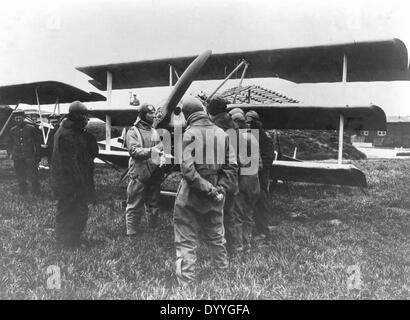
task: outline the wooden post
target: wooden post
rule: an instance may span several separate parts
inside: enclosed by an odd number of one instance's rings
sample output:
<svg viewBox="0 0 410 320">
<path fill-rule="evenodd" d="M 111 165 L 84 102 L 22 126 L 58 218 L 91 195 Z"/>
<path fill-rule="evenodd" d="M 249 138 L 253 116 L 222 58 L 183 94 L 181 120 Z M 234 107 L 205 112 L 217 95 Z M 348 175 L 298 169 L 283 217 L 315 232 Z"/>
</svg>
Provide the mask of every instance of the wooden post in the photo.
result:
<svg viewBox="0 0 410 320">
<path fill-rule="evenodd" d="M 106 142 L 105 149 L 110 152 L 111 146 L 111 116 L 107 114 L 106 117 Z M 107 72 L 107 104 L 108 108 L 111 108 L 112 98 L 112 73 L 108 71 Z"/>
</svg>

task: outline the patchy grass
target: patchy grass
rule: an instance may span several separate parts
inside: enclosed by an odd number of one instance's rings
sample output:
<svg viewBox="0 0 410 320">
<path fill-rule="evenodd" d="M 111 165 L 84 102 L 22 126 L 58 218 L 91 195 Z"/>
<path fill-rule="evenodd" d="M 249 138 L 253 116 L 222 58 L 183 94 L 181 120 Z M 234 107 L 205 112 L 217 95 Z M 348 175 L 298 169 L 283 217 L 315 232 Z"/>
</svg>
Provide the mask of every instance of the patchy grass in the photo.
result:
<svg viewBox="0 0 410 320">
<path fill-rule="evenodd" d="M 273 201 L 275 211 L 302 213 L 306 216 L 303 221 L 285 219 L 273 232 L 274 238 L 266 248 L 256 249 L 251 253 L 232 261 L 229 272 L 221 274 L 212 270 L 209 261 L 208 249 L 202 245 L 199 250 L 198 269 L 199 284 L 183 290 L 177 287 L 174 274 L 174 254 L 171 201 L 164 201 L 160 226 L 155 232 L 147 230 L 133 240 L 125 237 L 124 212 L 118 200 L 124 199 L 125 184 L 119 184 L 119 174 L 101 165 L 96 170 L 96 182 L 99 200 L 97 205 L 91 206 L 86 235 L 94 244 L 88 249 L 64 250 L 57 247 L 54 240 L 54 224 L 55 204 L 51 198 L 46 176 L 42 181 L 44 196 L 37 199 L 31 196 L 23 197 L 15 193 L 17 187 L 9 160 L 3 160 L 0 165 L 0 299 L 253 299 L 410 299 L 410 238 L 410 160 L 355 161 L 356 165 L 367 174 L 369 187 L 365 196 L 359 189 L 299 184 L 292 185 L 290 198 L 284 186 L 279 185 L 275 190 Z M 61 269 L 61 290 L 47 288 L 47 267 L 54 264 Z M 362 283 L 358 288 L 349 290 L 347 284 L 349 276 L 348 267 L 357 265 L 360 269 Z M 342 223 L 338 225 L 331 224 L 330 219 L 339 219 Z"/>
</svg>

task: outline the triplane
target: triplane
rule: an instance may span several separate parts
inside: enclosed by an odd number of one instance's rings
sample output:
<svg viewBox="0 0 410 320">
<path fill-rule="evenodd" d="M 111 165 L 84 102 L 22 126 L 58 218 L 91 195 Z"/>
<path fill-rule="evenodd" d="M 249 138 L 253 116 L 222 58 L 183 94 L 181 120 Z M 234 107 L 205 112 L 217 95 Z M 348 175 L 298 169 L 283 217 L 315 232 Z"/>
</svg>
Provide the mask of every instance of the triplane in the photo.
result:
<svg viewBox="0 0 410 320">
<path fill-rule="evenodd" d="M 36 105 L 39 117 L 39 121 L 34 123 L 27 113 L 25 121 L 34 125 L 38 126 L 41 131 L 42 137 L 42 142 L 43 146 L 47 146 L 48 138 L 53 127 L 45 119 L 55 115 L 60 116 L 60 103 L 69 103 L 75 100 L 80 100 L 85 102 L 98 101 L 104 101 L 105 97 L 100 94 L 93 92 L 88 93 L 80 89 L 64 83 L 56 81 L 41 81 L 36 82 L 3 86 L 0 87 L 0 105 L 2 105 L 0 109 L 0 149 L 6 149 L 7 145 L 7 138 L 9 131 L 14 124 L 12 116 L 12 111 L 17 109 L 21 103 L 32 105 Z M 41 104 L 54 104 L 54 109 L 51 114 L 42 111 Z M 14 105 L 13 109 L 8 105 Z"/>
<path fill-rule="evenodd" d="M 374 41 L 345 43 L 317 46 L 213 54 L 209 49 L 198 56 L 180 57 L 92 66 L 77 67 L 77 69 L 91 77 L 90 83 L 100 90 L 107 91 L 107 108 L 90 110 L 90 114 L 106 122 L 106 137 L 104 148 L 100 150 L 99 158 L 107 162 L 122 167 L 127 167 L 129 155 L 123 144 L 116 138 L 111 140 L 111 126 L 129 127 L 134 123 L 138 115 L 138 107 L 130 108 L 117 108 L 112 106 L 112 90 L 151 87 L 170 86 L 172 89 L 164 104 L 160 107 L 159 116 L 154 125 L 158 128 L 172 129 L 179 126 L 183 127 L 185 122 L 179 106 L 180 101 L 193 81 L 198 80 L 224 80 L 206 99 L 213 97 L 229 78 L 236 77 L 239 82 L 233 101 L 227 108 L 240 108 L 245 111 L 254 110 L 259 114 L 265 129 L 339 130 L 339 146 L 337 163 L 306 162 L 298 161 L 290 157 L 278 158 L 272 163 L 271 178 L 277 180 L 366 187 L 367 183 L 364 173 L 352 164 L 342 164 L 344 130 L 386 130 L 386 115 L 380 107 L 375 105 L 308 105 L 300 103 L 274 103 L 260 104 L 238 103 L 237 98 L 245 78 L 258 78 L 277 77 L 299 83 L 342 82 L 343 94 L 346 82 L 410 80 L 407 49 L 400 39 L 389 39 Z M 23 101 L 20 97 L 32 97 L 23 102 L 39 105 L 38 94 L 22 93 L 34 90 L 40 83 L 0 87 L 0 104 L 16 104 Z M 45 103 L 52 103 L 51 96 L 58 99 L 56 105 L 63 102 L 63 91 L 66 95 L 65 103 L 75 100 L 88 101 L 101 101 L 105 97 L 61 84 L 61 92 L 49 94 L 50 98 Z M 7 124 L 2 127 L 2 135 L 6 130 Z M 55 84 L 59 88 L 58 82 L 50 82 Z"/>
<path fill-rule="evenodd" d="M 107 123 L 105 150 L 100 150 L 100 157 L 123 166 L 127 163 L 128 155 L 125 149 L 121 150 L 121 144 L 109 136 L 111 125 L 122 126 L 131 126 L 138 115 L 138 110 L 111 108 L 111 91 L 116 89 L 139 88 L 157 86 L 174 86 L 174 75 L 179 78 L 161 109 L 162 117 L 156 122 L 156 127 L 165 128 L 181 125 L 181 111 L 177 104 L 193 80 L 224 80 L 207 99 L 212 97 L 228 79 L 238 74 L 241 69 L 238 86 L 234 101 L 228 108 L 240 108 L 245 111 L 254 110 L 258 112 L 266 129 L 292 129 L 339 130 L 339 150 L 337 163 L 318 163 L 294 161 L 288 157 L 275 160 L 272 165 L 271 175 L 272 179 L 364 187 L 368 186 L 363 172 L 353 165 L 342 163 L 344 130 L 386 130 L 386 115 L 380 107 L 373 105 L 310 105 L 290 103 L 257 104 L 235 103 L 244 78 L 256 78 L 277 77 L 299 83 L 340 82 L 344 84 L 348 81 L 382 81 L 409 80 L 408 59 L 407 50 L 403 42 L 397 39 L 347 43 L 319 46 L 213 54 L 208 50 L 197 57 L 182 57 L 83 67 L 76 68 L 93 78 L 89 81 L 99 89 L 107 91 L 108 110 L 92 110 L 92 114 Z"/>
</svg>

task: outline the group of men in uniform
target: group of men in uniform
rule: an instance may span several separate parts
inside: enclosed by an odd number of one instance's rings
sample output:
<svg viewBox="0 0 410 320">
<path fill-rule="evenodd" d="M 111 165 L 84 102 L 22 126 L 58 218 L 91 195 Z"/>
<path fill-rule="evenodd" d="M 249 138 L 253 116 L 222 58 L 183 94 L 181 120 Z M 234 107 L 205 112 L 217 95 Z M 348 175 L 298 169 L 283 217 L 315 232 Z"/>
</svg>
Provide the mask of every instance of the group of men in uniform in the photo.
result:
<svg viewBox="0 0 410 320">
<path fill-rule="evenodd" d="M 47 130 L 49 131 L 47 135 L 47 144 L 42 141 L 41 132 L 36 123 L 26 122 L 25 117 L 26 115 L 24 110 L 14 110 L 12 116 L 15 124 L 11 129 L 8 138 L 8 145 L 7 152 L 9 156 L 13 158 L 15 172 L 18 182 L 19 190 L 20 194 L 26 194 L 28 191 L 27 184 L 27 180 L 30 180 L 32 194 L 37 195 L 41 195 L 41 187 L 39 181 L 38 169 L 41 164 L 41 158 L 52 159 L 54 135 L 58 128 L 60 117 L 57 115 L 50 115 L 49 120 L 51 126 Z"/>
<path fill-rule="evenodd" d="M 50 168 L 51 170 L 50 184 L 57 202 L 56 226 L 55 230 L 57 243 L 67 247 L 76 247 L 83 244 L 87 244 L 86 240 L 81 237 L 85 229 L 88 216 L 88 203 L 95 203 L 96 199 L 94 180 L 94 160 L 98 153 L 98 145 L 95 137 L 85 129 L 88 122 L 88 111 L 85 105 L 79 101 L 75 101 L 69 107 L 69 112 L 66 119 L 63 120 L 54 137 L 53 151 Z"/>
<path fill-rule="evenodd" d="M 157 165 L 153 160 L 153 155 L 161 152 L 163 148 L 160 138 L 156 130 L 152 126 L 155 117 L 156 111 L 153 105 L 146 103 L 141 105 L 138 117 L 134 125 L 127 131 L 126 140 L 126 144 L 130 155 L 128 172 L 129 180 L 127 191 L 126 224 L 126 233 L 129 237 L 136 235 L 146 208 L 150 228 L 155 226 L 158 220 L 159 210 L 158 204 L 160 193 L 160 186 L 159 169 Z"/>
<path fill-rule="evenodd" d="M 200 234 L 211 250 L 213 264 L 216 269 L 228 269 L 228 256 L 234 257 L 250 250 L 252 245 L 258 245 L 258 240 L 266 239 L 270 234 L 268 226 L 273 212 L 269 196 L 269 174 L 274 152 L 273 142 L 268 133 L 264 131 L 258 114 L 252 110 L 246 114 L 240 109 L 234 109 L 228 113 L 226 100 L 218 95 L 204 105 L 199 99 L 189 97 L 183 100 L 182 111 L 186 121 L 187 127 L 183 135 L 181 168 L 182 178 L 176 196 L 173 215 L 176 252 L 176 273 L 180 283 L 189 283 L 194 281 L 196 276 L 196 252 L 199 242 Z M 129 182 L 127 190 L 126 225 L 126 235 L 131 236 L 137 235 L 145 211 L 147 211 L 148 223 L 150 227 L 154 227 L 158 218 L 158 201 L 161 183 L 158 165 L 154 156 L 162 153 L 164 148 L 157 132 L 152 126 L 155 115 L 155 109 L 152 105 L 144 103 L 141 107 L 137 122 L 127 131 L 126 144 L 130 154 L 129 167 Z M 245 173 L 250 164 L 246 161 L 250 150 L 257 150 L 258 168 L 251 173 Z M 232 145 L 246 145 L 246 151 L 243 155 Z M 218 160 L 218 150 L 224 150 L 222 161 Z M 202 161 L 207 154 L 215 155 L 213 159 L 206 157 L 206 161 Z M 248 128 L 255 129 L 256 137 Z M 213 143 L 208 143 L 209 136 L 213 139 Z M 205 156 L 198 158 L 198 153 Z"/>
<path fill-rule="evenodd" d="M 95 137 L 84 129 L 88 122 L 87 107 L 79 101 L 75 101 L 69 107 L 69 112 L 66 118 L 59 125 L 57 117 L 50 118 L 53 129 L 48 136 L 48 144 L 42 144 L 40 131 L 38 127 L 24 121 L 25 113 L 21 110 L 15 110 L 13 114 L 15 126 L 11 128 L 9 136 L 8 154 L 12 156 L 20 193 L 23 194 L 27 193 L 27 177 L 30 181 L 33 195 L 40 195 L 41 191 L 38 172 L 39 164 L 41 156 L 47 156 L 51 163 L 50 185 L 57 202 L 56 227 L 56 239 L 59 244 L 70 247 L 76 247 L 83 242 L 81 236 L 85 228 L 88 215 L 88 202 L 95 202 L 95 190 L 93 177 L 94 159 L 98 154 L 98 147 Z"/>
<path fill-rule="evenodd" d="M 13 158 L 14 168 L 18 183 L 19 191 L 22 194 L 26 194 L 28 190 L 27 185 L 27 180 L 30 180 L 32 194 L 39 195 L 41 191 L 40 186 L 38 172 L 38 164 L 40 160 L 41 150 L 41 139 L 39 130 L 34 126 L 25 122 L 25 112 L 22 110 L 14 110 L 13 114 L 15 125 L 11 129 L 9 135 L 7 154 Z"/>
<path fill-rule="evenodd" d="M 273 158 L 273 141 L 263 129 L 258 114 L 252 110 L 245 114 L 239 107 L 228 113 L 226 100 L 218 95 L 204 104 L 198 99 L 190 97 L 183 100 L 182 111 L 188 125 L 183 135 L 181 168 L 182 178 L 176 197 L 173 216 L 176 253 L 176 273 L 180 283 L 189 283 L 195 281 L 196 253 L 201 232 L 211 250 L 214 266 L 218 269 L 224 270 L 228 268 L 228 258 L 247 252 L 260 240 L 269 236 L 269 222 L 273 212 L 269 196 L 269 173 Z M 95 137 L 84 129 L 88 122 L 87 108 L 79 100 L 70 104 L 68 116 L 61 124 L 53 138 L 53 148 L 51 160 L 51 187 L 57 199 L 56 232 L 57 242 L 69 246 L 78 246 L 82 241 L 81 236 L 85 228 L 88 215 L 88 203 L 95 201 L 95 190 L 93 177 L 94 159 L 99 153 Z M 146 211 L 149 227 L 155 227 L 158 220 L 161 173 L 155 156 L 163 154 L 164 147 L 158 133 L 153 127 L 156 111 L 153 105 L 146 103 L 141 105 L 137 121 L 127 132 L 126 143 L 130 156 L 128 173 L 129 181 L 127 189 L 126 232 L 128 236 L 138 235 L 142 217 Z M 15 115 L 16 126 L 11 129 L 10 151 L 13 155 L 15 168 L 21 192 L 26 191 L 25 172 L 30 174 L 33 192 L 40 191 L 37 171 L 39 143 L 37 129 L 24 123 L 24 114 L 19 110 Z M 257 170 L 249 173 L 249 150 L 257 150 Z M 212 154 L 213 158 L 206 157 L 206 161 L 198 161 L 198 154 L 206 155 Z M 245 155 L 233 146 L 246 145 Z M 218 158 L 219 150 L 224 150 L 222 159 Z M 210 136 L 213 143 L 207 143 Z"/>
</svg>

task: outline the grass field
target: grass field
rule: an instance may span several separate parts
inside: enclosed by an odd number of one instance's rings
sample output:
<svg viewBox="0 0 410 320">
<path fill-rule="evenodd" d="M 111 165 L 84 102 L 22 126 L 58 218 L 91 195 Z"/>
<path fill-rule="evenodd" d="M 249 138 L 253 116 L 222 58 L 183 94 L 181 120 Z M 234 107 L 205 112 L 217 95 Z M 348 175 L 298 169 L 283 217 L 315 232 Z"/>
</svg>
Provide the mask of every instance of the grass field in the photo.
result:
<svg viewBox="0 0 410 320">
<path fill-rule="evenodd" d="M 55 204 L 52 200 L 46 177 L 42 181 L 44 196 L 38 200 L 29 195 L 25 198 L 15 193 L 17 187 L 9 160 L 1 160 L 0 168 L 0 299 L 259 299 L 410 299 L 410 160 L 355 161 L 354 164 L 367 174 L 369 186 L 366 196 L 357 188 L 293 185 L 290 198 L 286 189 L 280 186 L 276 189 L 273 200 L 274 209 L 282 213 L 304 213 L 304 220 L 286 219 L 273 231 L 274 236 L 268 247 L 258 249 L 230 262 L 230 271 L 221 275 L 210 268 L 208 249 L 204 246 L 200 246 L 198 269 L 199 285 L 183 289 L 177 287 L 174 272 L 174 253 L 171 201 L 164 201 L 160 226 L 155 232 L 147 230 L 138 237 L 129 240 L 124 234 L 124 212 L 118 201 L 124 198 L 125 186 L 118 183 L 118 173 L 100 165 L 96 170 L 98 204 L 91 207 L 86 235 L 93 241 L 90 249 L 63 250 L 56 247 L 54 239 L 54 224 Z M 47 267 L 57 265 L 61 272 L 61 289 L 49 289 Z M 351 268 L 356 270 L 354 282 Z M 341 223 L 332 223 L 337 218 Z"/>
</svg>

